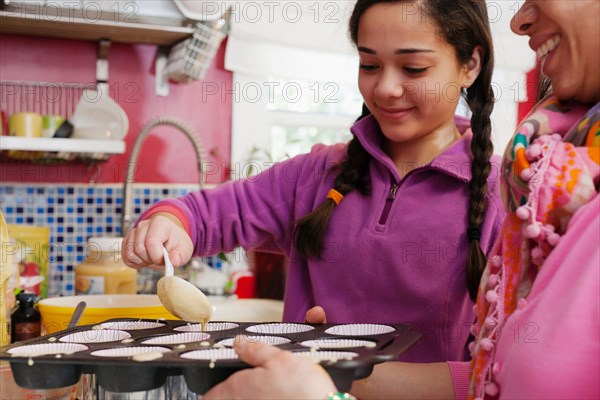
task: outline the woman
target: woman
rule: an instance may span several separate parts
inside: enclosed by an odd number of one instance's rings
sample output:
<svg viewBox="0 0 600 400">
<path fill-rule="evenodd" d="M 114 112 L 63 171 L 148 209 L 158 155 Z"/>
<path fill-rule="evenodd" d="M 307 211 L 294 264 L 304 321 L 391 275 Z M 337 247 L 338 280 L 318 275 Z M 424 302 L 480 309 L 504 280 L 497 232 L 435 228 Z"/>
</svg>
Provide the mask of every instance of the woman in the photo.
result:
<svg viewBox="0 0 600 400">
<path fill-rule="evenodd" d="M 360 398 L 549 398 L 596 399 L 600 397 L 600 325 L 599 321 L 600 203 L 598 192 L 600 173 L 600 64 L 600 2 L 595 0 L 565 1 L 527 0 L 512 20 L 511 27 L 516 34 L 529 36 L 532 49 L 537 53 L 543 73 L 552 81 L 553 95 L 544 99 L 521 124 L 505 155 L 504 170 L 508 215 L 481 283 L 478 298 L 478 321 L 472 331 L 476 339 L 471 346 L 472 363 L 441 363 L 423 364 L 389 363 L 377 367 L 370 378 L 355 383 L 352 390 Z M 206 398 L 324 398 L 337 390 L 319 368 L 271 347 L 239 341 L 238 352 L 243 359 L 258 367 L 235 375 L 206 394 Z M 312 310 L 311 319 L 322 310 Z M 279 373 L 285 373 L 285 379 L 278 380 Z"/>
<path fill-rule="evenodd" d="M 497 172 L 493 172 L 490 116 L 494 103 L 492 86 L 493 52 L 485 0 L 358 0 L 350 22 L 351 35 L 360 56 L 358 87 L 370 112 L 351 127 L 354 137 L 348 144 L 316 145 L 311 152 L 281 163 L 252 179 L 232 182 L 154 206 L 125 240 L 124 261 L 135 268 L 162 264 L 162 244 L 166 246 L 174 263 L 181 265 L 196 251 L 197 255 L 229 250 L 237 246 L 267 248 L 285 253 L 290 261 L 286 279 L 284 321 L 302 322 L 308 310 L 318 304 L 326 309 L 330 322 L 407 322 L 424 335 L 401 359 L 405 361 L 428 362 L 467 359 L 468 328 L 474 320 L 472 308 L 486 260 L 504 217 L 500 198 Z M 462 94 L 473 112 L 471 121 L 454 116 Z"/>
</svg>

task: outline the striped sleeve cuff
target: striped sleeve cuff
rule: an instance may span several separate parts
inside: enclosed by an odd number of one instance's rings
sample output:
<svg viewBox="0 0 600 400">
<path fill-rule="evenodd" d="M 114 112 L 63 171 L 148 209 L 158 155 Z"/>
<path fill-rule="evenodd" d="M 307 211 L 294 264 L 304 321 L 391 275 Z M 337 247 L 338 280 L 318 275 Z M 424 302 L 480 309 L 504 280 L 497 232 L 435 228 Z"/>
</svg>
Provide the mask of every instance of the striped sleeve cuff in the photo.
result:
<svg viewBox="0 0 600 400">
<path fill-rule="evenodd" d="M 142 214 L 136 223 L 136 226 L 140 221 L 148 219 L 152 216 L 158 213 L 163 212 L 169 213 L 173 215 L 178 219 L 179 219 L 188 235 L 191 237 L 191 231 L 189 221 L 184 212 L 179 208 L 171 204 L 160 203 L 151 207 Z"/>
</svg>

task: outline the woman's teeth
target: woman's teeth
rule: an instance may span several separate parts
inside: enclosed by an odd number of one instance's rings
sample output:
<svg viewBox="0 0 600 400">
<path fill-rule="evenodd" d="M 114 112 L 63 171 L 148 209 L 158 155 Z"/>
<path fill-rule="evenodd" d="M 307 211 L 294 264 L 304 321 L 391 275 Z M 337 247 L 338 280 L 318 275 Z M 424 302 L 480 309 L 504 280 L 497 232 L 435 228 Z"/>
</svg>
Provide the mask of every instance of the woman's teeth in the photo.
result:
<svg viewBox="0 0 600 400">
<path fill-rule="evenodd" d="M 560 42 L 561 41 L 561 37 L 560 35 L 556 35 L 545 42 L 537 49 L 537 55 L 538 59 L 542 59 L 543 58 L 551 51 L 555 49 Z"/>
</svg>

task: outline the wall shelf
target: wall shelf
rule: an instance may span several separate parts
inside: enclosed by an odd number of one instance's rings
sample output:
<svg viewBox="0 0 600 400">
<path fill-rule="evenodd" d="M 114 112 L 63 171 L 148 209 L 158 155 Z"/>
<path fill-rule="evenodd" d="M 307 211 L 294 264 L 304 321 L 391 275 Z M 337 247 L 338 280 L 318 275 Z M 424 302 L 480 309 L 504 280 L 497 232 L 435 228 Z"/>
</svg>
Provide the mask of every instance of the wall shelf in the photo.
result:
<svg viewBox="0 0 600 400">
<path fill-rule="evenodd" d="M 108 39 L 115 42 L 166 45 L 171 45 L 190 37 L 193 33 L 193 28 L 168 26 L 148 25 L 103 21 L 92 24 L 81 19 L 74 18 L 67 22 L 45 20 L 41 20 L 35 15 L 24 15 L 16 17 L 0 11 L 0 33 L 72 39 L 93 40 Z"/>
<path fill-rule="evenodd" d="M 32 4 L 11 2 L 3 5 L 4 8 L 0 11 L 0 33 L 47 37 L 98 41 L 104 39 L 124 43 L 138 43 L 170 46 L 192 36 L 194 29 L 194 24 L 181 17 L 177 18 L 170 16 L 160 18 L 140 15 L 138 10 L 131 11 L 119 10 L 115 12 L 108 10 L 92 10 L 68 8 L 62 9 L 48 5 L 42 7 Z M 96 14 L 102 17 L 95 18 Z"/>
<path fill-rule="evenodd" d="M 123 154 L 125 151 L 125 142 L 120 140 L 105 140 L 49 138 L 26 138 L 20 137 L 0 136 L 0 150 L 36 151 L 49 152 L 89 153 L 118 154 Z"/>
</svg>

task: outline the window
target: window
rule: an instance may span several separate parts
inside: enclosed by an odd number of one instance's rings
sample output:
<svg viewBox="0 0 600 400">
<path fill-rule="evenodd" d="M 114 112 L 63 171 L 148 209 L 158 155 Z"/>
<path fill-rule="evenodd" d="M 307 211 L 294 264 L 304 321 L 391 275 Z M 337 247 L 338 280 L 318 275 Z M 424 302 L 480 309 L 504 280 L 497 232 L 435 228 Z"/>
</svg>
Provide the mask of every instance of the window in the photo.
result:
<svg viewBox="0 0 600 400">
<path fill-rule="evenodd" d="M 335 82 L 320 82 L 269 77 L 261 82 L 247 74 L 234 73 L 234 87 L 240 92 L 233 104 L 233 118 L 232 159 L 237 168 L 233 169 L 241 178 L 249 173 L 245 165 L 252 161 L 253 166 L 251 174 L 257 173 L 275 161 L 280 161 L 308 151 L 317 143 L 330 144 L 346 142 L 351 139 L 350 127 L 360 114 L 362 103 L 362 99 L 355 84 L 351 85 Z"/>
</svg>

